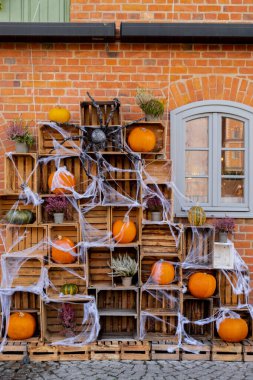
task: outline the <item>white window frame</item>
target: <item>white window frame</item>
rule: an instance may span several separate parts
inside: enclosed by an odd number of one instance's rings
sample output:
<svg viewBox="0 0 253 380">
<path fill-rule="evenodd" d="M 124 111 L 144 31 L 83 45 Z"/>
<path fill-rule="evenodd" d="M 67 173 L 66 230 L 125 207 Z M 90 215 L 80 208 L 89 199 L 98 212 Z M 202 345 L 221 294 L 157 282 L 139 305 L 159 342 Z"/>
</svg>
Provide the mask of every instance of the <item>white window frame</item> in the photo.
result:
<svg viewBox="0 0 253 380">
<path fill-rule="evenodd" d="M 218 191 L 214 190 L 220 188 L 221 182 L 221 167 L 220 162 L 216 160 L 220 155 L 221 137 L 217 129 L 209 130 L 210 151 L 211 155 L 209 161 L 209 193 L 213 202 L 212 205 L 203 203 L 203 207 L 206 212 L 208 217 L 220 217 L 225 215 L 236 218 L 253 218 L 253 112 L 253 108 L 239 103 L 228 101 L 201 101 L 188 104 L 176 109 L 171 112 L 170 117 L 171 124 L 170 128 L 171 138 L 171 157 L 173 165 L 173 181 L 176 185 L 175 192 L 175 201 L 174 208 L 176 217 L 185 217 L 187 214 L 187 210 L 191 207 L 190 204 L 182 201 L 184 193 L 185 179 L 185 135 L 184 126 L 186 121 L 206 116 L 210 117 L 211 125 L 215 125 L 220 119 L 223 116 L 243 121 L 245 129 L 245 175 L 244 194 L 245 204 L 240 204 L 233 203 L 229 204 L 225 203 L 221 204 L 217 198 Z M 213 143 L 214 138 L 218 143 Z M 218 171 L 213 170 L 216 166 Z"/>
</svg>

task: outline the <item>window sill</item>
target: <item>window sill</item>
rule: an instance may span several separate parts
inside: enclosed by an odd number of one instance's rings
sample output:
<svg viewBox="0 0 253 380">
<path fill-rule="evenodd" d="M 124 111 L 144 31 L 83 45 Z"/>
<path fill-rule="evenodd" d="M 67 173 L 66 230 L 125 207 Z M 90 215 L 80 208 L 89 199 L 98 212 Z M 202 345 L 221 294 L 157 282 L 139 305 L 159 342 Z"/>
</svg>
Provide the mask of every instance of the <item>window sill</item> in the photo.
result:
<svg viewBox="0 0 253 380">
<path fill-rule="evenodd" d="M 228 217 L 236 219 L 253 219 L 253 212 L 247 211 L 237 211 L 239 212 L 231 211 L 209 211 L 205 211 L 207 219 L 208 218 L 221 218 Z M 187 218 L 187 211 L 183 212 L 185 211 L 176 212 L 175 210 L 175 217 L 178 218 Z"/>
</svg>

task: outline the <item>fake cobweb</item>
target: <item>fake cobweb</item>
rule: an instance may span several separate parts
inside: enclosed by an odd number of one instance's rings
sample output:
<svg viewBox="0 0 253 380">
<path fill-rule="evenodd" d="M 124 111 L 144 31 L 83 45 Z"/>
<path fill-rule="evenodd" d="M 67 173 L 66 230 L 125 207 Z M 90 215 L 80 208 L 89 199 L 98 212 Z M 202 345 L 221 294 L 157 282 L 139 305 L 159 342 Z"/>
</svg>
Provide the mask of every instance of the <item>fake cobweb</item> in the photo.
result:
<svg viewBox="0 0 253 380">
<path fill-rule="evenodd" d="M 2 217 L 1 237 L 4 249 L 1 259 L 1 313 L 2 350 L 8 339 L 7 332 L 10 314 L 15 308 L 12 300 L 16 293 L 33 294 L 42 301 L 42 320 L 37 322 L 49 344 L 76 346 L 85 345 L 98 339 L 108 332 L 108 319 L 100 314 L 102 292 L 104 288 L 115 290 L 121 286 L 119 278 L 110 275 L 111 270 L 109 266 L 110 258 L 126 253 L 135 258 L 140 265 L 140 270 L 134 278 L 131 288 L 137 288 L 141 284 L 140 315 L 139 323 L 135 322 L 133 338 L 143 340 L 165 340 L 168 345 L 168 351 L 174 350 L 175 346 L 195 352 L 194 346 L 202 344 L 202 339 L 215 323 L 217 328 L 222 320 L 228 316 L 238 318 L 241 310 L 246 310 L 252 318 L 253 311 L 248 299 L 250 288 L 249 269 L 231 244 L 234 269 L 220 270 L 220 277 L 232 288 L 233 296 L 244 300 L 233 306 L 233 311 L 217 301 L 216 308 L 208 310 L 210 300 L 206 302 L 194 313 L 190 313 L 192 298 L 186 298 L 182 303 L 182 295 L 188 295 L 188 279 L 191 274 L 197 271 L 207 272 L 212 270 L 214 247 L 211 243 L 213 230 L 207 227 L 201 229 L 190 226 L 186 226 L 186 240 L 182 246 L 183 225 L 173 222 L 173 194 L 182 205 L 186 201 L 173 182 L 168 162 L 164 161 L 158 172 L 149 170 L 153 162 L 152 158 L 147 160 L 127 147 L 123 147 L 120 141 L 111 135 L 107 137 L 115 149 L 116 159 L 106 152 L 106 140 L 100 148 L 95 144 L 87 144 L 88 127 L 77 127 L 77 134 L 82 133 L 85 139 L 73 140 L 67 130 L 56 123 L 43 122 L 52 132 L 53 146 L 51 154 L 39 157 L 32 172 L 24 179 L 13 159 L 13 153 L 7 153 L 16 173 L 23 185 L 19 195 L 13 204 L 12 210 L 29 207 L 38 217 L 36 210 L 40 208 L 41 224 L 29 225 L 15 225 L 7 222 L 6 215 Z M 44 207 L 47 194 L 59 187 L 64 188 L 68 193 L 64 195 L 68 202 L 67 222 L 61 225 L 49 224 L 49 233 L 38 235 L 36 240 L 32 231 L 35 226 L 43 230 L 43 223 L 47 222 Z M 61 250 L 70 253 L 74 258 L 74 264 L 66 265 L 54 265 L 51 254 L 52 248 L 57 246 L 54 240 L 59 231 L 66 233 L 74 240 L 74 248 Z M 112 224 L 116 219 L 133 220 L 138 230 L 134 243 L 127 245 L 118 243 L 112 235 Z M 168 285 L 158 286 L 151 274 L 152 265 L 160 260 L 167 262 L 173 266 L 175 273 L 174 280 Z M 40 179 L 46 181 L 43 173 L 49 173 L 49 168 L 55 171 L 51 188 L 36 194 L 27 184 L 33 175 L 40 173 Z M 75 315 L 75 323 L 67 335 L 59 317 L 63 307 L 70 306 Z M 64 187 L 60 180 L 61 176 L 70 174 L 67 165 L 70 160 L 79 168 L 79 173 L 75 173 L 77 183 L 75 187 Z M 62 294 L 59 282 L 78 283 L 79 292 L 71 296 Z M 159 204 L 162 214 L 162 220 L 155 222 L 151 220 L 149 209 L 150 202 Z M 55 132 L 62 136 L 62 141 L 54 139 Z M 161 181 L 159 176 L 163 172 L 166 180 Z M 118 306 L 125 310 L 129 305 L 123 306 L 122 301 Z M 216 295 L 220 291 L 217 284 Z M 68 141 L 67 148 L 63 142 Z M 89 296 L 86 292 L 89 285 Z M 28 276 L 30 270 L 32 275 Z"/>
</svg>

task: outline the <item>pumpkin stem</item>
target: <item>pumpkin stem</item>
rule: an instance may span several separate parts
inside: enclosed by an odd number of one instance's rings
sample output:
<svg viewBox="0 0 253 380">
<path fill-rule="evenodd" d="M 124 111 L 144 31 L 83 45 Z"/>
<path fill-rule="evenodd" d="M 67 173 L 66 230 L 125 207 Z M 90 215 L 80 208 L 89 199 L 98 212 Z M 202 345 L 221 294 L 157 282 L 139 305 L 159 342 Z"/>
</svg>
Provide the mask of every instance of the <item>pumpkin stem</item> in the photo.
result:
<svg viewBox="0 0 253 380">
<path fill-rule="evenodd" d="M 61 235 L 57 235 L 57 239 L 60 240 L 62 240 L 62 236 Z"/>
<path fill-rule="evenodd" d="M 23 312 L 19 312 L 19 316 L 22 317 L 24 317 L 24 313 Z"/>
</svg>

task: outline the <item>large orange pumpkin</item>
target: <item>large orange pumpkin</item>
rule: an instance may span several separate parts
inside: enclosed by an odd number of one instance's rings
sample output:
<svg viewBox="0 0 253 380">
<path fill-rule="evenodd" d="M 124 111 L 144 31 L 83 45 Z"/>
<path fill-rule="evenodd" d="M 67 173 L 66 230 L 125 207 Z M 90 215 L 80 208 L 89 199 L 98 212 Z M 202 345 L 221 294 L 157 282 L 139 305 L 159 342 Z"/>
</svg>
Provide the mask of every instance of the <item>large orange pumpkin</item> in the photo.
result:
<svg viewBox="0 0 253 380">
<path fill-rule="evenodd" d="M 61 186 L 72 188 L 74 189 L 76 182 L 75 178 L 73 175 L 73 174 L 66 170 L 67 171 L 61 172 L 52 172 L 49 177 L 48 180 L 48 184 L 50 191 L 51 191 L 55 194 L 71 193 L 71 191 L 63 188 Z M 52 190 L 52 187 L 54 176 L 57 175 L 57 181 L 56 185 L 60 187 L 58 187 Z"/>
<path fill-rule="evenodd" d="M 220 323 L 218 331 L 218 334 L 221 339 L 227 342 L 236 343 L 241 341 L 247 337 L 248 333 L 248 326 L 245 320 L 244 320 L 240 318 L 226 318 Z"/>
<path fill-rule="evenodd" d="M 53 108 L 49 111 L 49 112 L 48 116 L 50 121 L 56 122 L 59 123 L 68 123 L 68 120 L 69 122 L 71 116 L 69 111 L 66 109 L 58 106 Z"/>
<path fill-rule="evenodd" d="M 170 283 L 174 280 L 175 274 L 174 266 L 170 263 L 161 259 L 153 264 L 151 271 L 151 277 L 154 283 L 160 285 L 166 285 Z"/>
<path fill-rule="evenodd" d="M 114 239 L 115 240 L 119 243 L 125 244 L 130 243 L 135 239 L 137 232 L 136 227 L 134 222 L 130 221 L 125 222 L 121 220 L 116 220 L 113 225 L 112 232 Z"/>
<path fill-rule="evenodd" d="M 63 237 L 59 235 L 58 237 L 57 235 L 57 239 L 53 240 L 53 243 L 59 247 L 59 248 L 52 246 L 52 258 L 54 262 L 62 264 L 70 264 L 75 262 L 76 260 L 76 256 L 71 254 L 71 252 L 76 253 L 76 250 L 74 242 L 70 239 L 66 237 Z M 70 251 L 66 251 L 59 249 L 62 248 Z"/>
<path fill-rule="evenodd" d="M 216 287 L 216 280 L 214 276 L 210 274 L 198 272 L 193 274 L 192 274 L 189 279 L 188 286 L 190 292 L 194 297 L 199 298 L 206 298 L 210 297 L 214 294 Z"/>
<path fill-rule="evenodd" d="M 156 144 L 156 137 L 153 131 L 150 130 L 144 127 L 135 127 L 130 133 L 128 137 L 128 143 L 131 149 L 136 152 L 149 152 L 153 150 Z"/>
<path fill-rule="evenodd" d="M 30 314 L 25 312 L 15 312 L 10 315 L 9 323 L 8 328 L 7 334 L 10 339 L 17 340 L 22 340 L 31 338 L 34 334 L 36 329 L 36 321 L 33 315 Z"/>
</svg>

